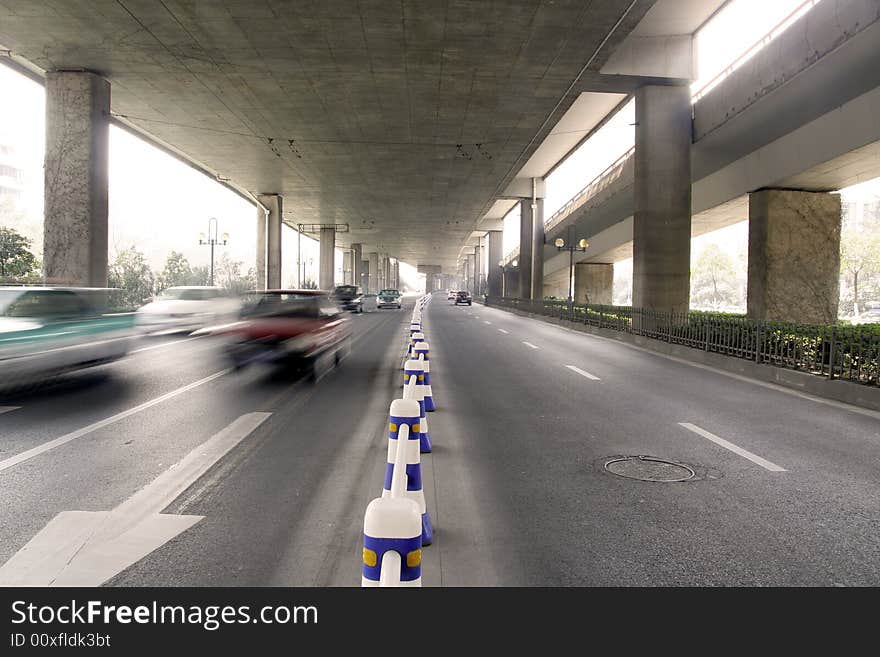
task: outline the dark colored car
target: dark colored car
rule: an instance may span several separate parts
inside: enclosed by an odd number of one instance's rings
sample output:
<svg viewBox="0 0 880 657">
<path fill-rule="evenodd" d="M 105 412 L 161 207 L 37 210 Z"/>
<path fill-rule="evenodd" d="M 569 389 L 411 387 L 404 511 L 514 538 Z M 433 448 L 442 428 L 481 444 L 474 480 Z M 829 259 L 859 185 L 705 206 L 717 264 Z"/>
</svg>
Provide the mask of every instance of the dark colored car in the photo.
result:
<svg viewBox="0 0 880 657">
<path fill-rule="evenodd" d="M 332 366 L 339 363 L 350 351 L 350 324 L 333 299 L 324 292 L 313 290 L 270 290 L 252 295 L 243 308 L 240 321 L 223 328 L 219 333 L 230 339 L 225 348 L 233 366 L 239 369 L 252 363 L 265 362 L 298 367 L 307 370 L 313 379 L 317 379 Z"/>
<path fill-rule="evenodd" d="M 340 285 L 334 289 L 332 296 L 336 303 L 344 310 L 359 313 L 363 313 L 363 296 L 362 292 L 357 286 L 351 285 Z"/>
<path fill-rule="evenodd" d="M 401 308 L 402 296 L 398 289 L 382 289 L 377 298 L 377 308 L 390 307 L 395 307 L 399 309 Z"/>
<path fill-rule="evenodd" d="M 454 300 L 455 305 L 466 304 L 470 306 L 472 305 L 472 298 L 469 292 L 465 291 L 456 291 L 455 302 Z"/>
</svg>

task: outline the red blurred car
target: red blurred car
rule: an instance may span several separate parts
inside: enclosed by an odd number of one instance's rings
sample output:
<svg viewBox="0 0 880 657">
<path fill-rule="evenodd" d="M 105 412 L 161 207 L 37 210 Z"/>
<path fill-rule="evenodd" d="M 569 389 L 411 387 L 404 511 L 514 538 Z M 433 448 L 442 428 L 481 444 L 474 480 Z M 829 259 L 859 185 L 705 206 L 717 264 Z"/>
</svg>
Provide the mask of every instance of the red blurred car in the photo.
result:
<svg viewBox="0 0 880 657">
<path fill-rule="evenodd" d="M 241 320 L 218 331 L 230 339 L 226 346 L 227 354 L 235 368 L 239 369 L 253 363 L 263 362 L 295 366 L 306 369 L 313 379 L 317 379 L 332 366 L 339 363 L 350 351 L 351 332 L 349 319 L 326 292 L 314 290 L 271 290 L 252 294 L 241 310 Z"/>
</svg>

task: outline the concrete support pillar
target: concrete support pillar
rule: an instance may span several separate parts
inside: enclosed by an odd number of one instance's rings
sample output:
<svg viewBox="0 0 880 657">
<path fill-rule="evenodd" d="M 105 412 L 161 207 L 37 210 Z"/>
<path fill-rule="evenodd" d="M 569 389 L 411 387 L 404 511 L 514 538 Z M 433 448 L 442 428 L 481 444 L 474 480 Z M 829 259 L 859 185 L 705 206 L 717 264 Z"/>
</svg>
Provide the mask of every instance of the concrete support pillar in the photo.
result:
<svg viewBox="0 0 880 657">
<path fill-rule="evenodd" d="M 336 232 L 335 227 L 321 227 L 319 237 L 319 289 L 326 290 L 333 290 L 335 281 L 335 238 Z"/>
<path fill-rule="evenodd" d="M 266 274 L 265 283 L 266 289 L 278 289 L 282 287 L 281 280 L 281 268 L 282 262 L 281 239 L 283 204 L 282 196 L 275 194 L 262 194 L 258 196 L 259 202 L 269 210 L 266 220 Z"/>
<path fill-rule="evenodd" d="M 367 256 L 369 265 L 368 280 L 368 293 L 375 294 L 379 291 L 379 253 L 371 253 Z"/>
<path fill-rule="evenodd" d="M 781 189 L 770 189 L 751 193 L 749 199 L 749 243 L 747 311 L 749 317 L 758 320 L 773 320 L 815 324 L 831 324 L 837 321 L 839 289 L 841 210 L 840 195 Z"/>
<path fill-rule="evenodd" d="M 468 282 L 467 289 L 472 295 L 476 295 L 476 290 L 477 270 L 476 265 L 477 261 L 475 252 L 466 256 L 468 264 Z"/>
<path fill-rule="evenodd" d="M 522 299 L 531 299 L 532 259 L 532 232 L 533 234 L 531 200 L 522 200 L 520 203 L 520 246 L 518 259 L 520 288 L 516 296 Z"/>
<path fill-rule="evenodd" d="M 361 288 L 363 293 L 368 293 L 369 289 L 370 273 L 369 260 L 362 260 L 361 265 L 361 273 L 362 277 Z"/>
<path fill-rule="evenodd" d="M 613 264 L 580 263 L 575 265 L 574 274 L 574 304 L 589 304 L 612 305 L 613 277 Z"/>
<path fill-rule="evenodd" d="M 543 214 L 543 199 L 525 199 L 520 202 L 520 250 L 518 258 L 519 264 L 519 277 L 520 285 L 519 298 L 526 299 L 541 299 L 543 292 L 543 249 L 544 237 Z"/>
<path fill-rule="evenodd" d="M 503 231 L 498 230 L 496 231 L 489 231 L 486 236 L 486 247 L 485 251 L 487 260 L 487 295 L 491 297 L 501 297 L 503 285 L 502 276 L 502 270 L 499 263 L 502 259 L 502 249 Z"/>
<path fill-rule="evenodd" d="M 689 307 L 691 220 L 691 152 L 692 130 L 690 92 L 687 86 L 643 86 L 636 91 L 635 189 L 635 206 L 633 236 L 633 306 L 664 311 L 687 312 Z"/>
<path fill-rule="evenodd" d="M 49 71 L 46 78 L 46 131 L 44 183 L 44 272 L 47 279 L 72 285 L 106 287 L 108 274 L 108 150 L 110 104 L 110 85 L 107 80 L 91 72 Z"/>
<path fill-rule="evenodd" d="M 363 288 L 365 285 L 365 281 L 363 277 L 364 270 L 362 256 L 362 246 L 359 242 L 351 245 L 352 273 L 352 284 Z"/>
<path fill-rule="evenodd" d="M 256 290 L 266 290 L 266 251 L 267 229 L 267 214 L 263 207 L 257 205 L 256 212 L 256 264 L 255 268 L 256 274 Z"/>
<path fill-rule="evenodd" d="M 543 211 L 544 203 L 543 199 L 535 199 L 533 210 L 532 255 L 532 283 L 531 298 L 539 300 L 543 298 L 544 245 L 545 236 L 544 227 L 544 215 Z"/>
<path fill-rule="evenodd" d="M 474 251 L 474 284 L 473 295 L 478 297 L 481 293 L 482 269 L 482 256 L 480 243 L 480 239 Z"/>
<path fill-rule="evenodd" d="M 394 288 L 400 290 L 399 263 L 399 259 L 395 259 L 392 266 L 392 280 Z"/>
<path fill-rule="evenodd" d="M 343 279 L 342 283 L 345 285 L 352 285 L 353 277 L 353 273 L 352 254 L 350 250 L 345 250 L 343 253 Z"/>
</svg>

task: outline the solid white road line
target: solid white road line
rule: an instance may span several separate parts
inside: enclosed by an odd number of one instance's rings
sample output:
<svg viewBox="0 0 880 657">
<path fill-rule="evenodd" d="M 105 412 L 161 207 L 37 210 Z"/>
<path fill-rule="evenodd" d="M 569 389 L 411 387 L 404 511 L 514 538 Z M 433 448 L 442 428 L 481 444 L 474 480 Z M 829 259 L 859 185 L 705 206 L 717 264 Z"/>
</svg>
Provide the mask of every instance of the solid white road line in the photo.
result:
<svg viewBox="0 0 880 657">
<path fill-rule="evenodd" d="M 575 366 L 571 365 L 565 365 L 565 367 L 581 375 L 588 379 L 596 381 L 600 381 L 600 378 Z"/>
<path fill-rule="evenodd" d="M 539 347 L 529 342 L 525 341 L 522 342 L 522 343 L 527 346 L 531 348 L 536 350 L 540 348 Z"/>
<path fill-rule="evenodd" d="M 147 347 L 143 347 L 136 349 L 130 351 L 130 353 L 137 353 L 157 349 L 163 348 L 197 339 L 199 336 L 195 337 L 190 337 Z"/>
<path fill-rule="evenodd" d="M 677 423 L 684 428 L 705 438 L 751 461 L 771 472 L 786 472 L 785 469 L 730 442 L 700 427 L 690 423 L 682 422 Z"/>
<path fill-rule="evenodd" d="M 186 392 L 220 377 L 231 371 L 229 368 L 221 371 L 136 406 L 104 419 L 81 428 L 1 461 L 0 462 L 0 473 L 12 467 L 37 456 L 95 431 Z"/>
<path fill-rule="evenodd" d="M 194 449 L 150 483 L 109 512 L 67 511 L 57 515 L 0 569 L 0 586 L 98 586 L 138 561 L 201 520 L 203 516 L 161 514 L 161 512 L 224 456 L 265 421 L 272 413 L 249 413 L 241 416 L 224 429 Z"/>
<path fill-rule="evenodd" d="M 22 407 L 18 406 L 0 406 L 0 414 L 2 414 L 20 409 Z"/>
<path fill-rule="evenodd" d="M 498 331 L 504 334 L 508 334 L 509 332 L 503 329 L 498 329 Z"/>
</svg>

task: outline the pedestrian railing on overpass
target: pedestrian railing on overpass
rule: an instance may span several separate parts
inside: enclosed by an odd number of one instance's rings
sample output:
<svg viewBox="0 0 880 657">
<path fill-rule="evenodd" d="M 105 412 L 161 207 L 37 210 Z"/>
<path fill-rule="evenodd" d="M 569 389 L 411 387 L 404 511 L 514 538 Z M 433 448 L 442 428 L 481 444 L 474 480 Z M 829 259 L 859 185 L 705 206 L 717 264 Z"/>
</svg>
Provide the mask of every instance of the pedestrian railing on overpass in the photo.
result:
<svg viewBox="0 0 880 657">
<path fill-rule="evenodd" d="M 556 318 L 565 321 L 624 332 L 706 351 L 805 372 L 833 379 L 841 379 L 872 386 L 880 386 L 880 325 L 815 325 L 785 322 L 753 320 L 743 316 L 719 313 L 695 311 L 679 313 L 609 305 L 578 305 L 571 307 L 563 300 L 529 300 L 495 297 L 486 299 L 488 304 Z"/>
<path fill-rule="evenodd" d="M 590 181 L 567 202 L 552 215 L 545 220 L 545 232 L 551 230 L 580 208 L 588 201 L 615 181 L 621 176 L 627 164 L 635 151 L 635 147 L 631 147 L 623 154 Z"/>
</svg>

